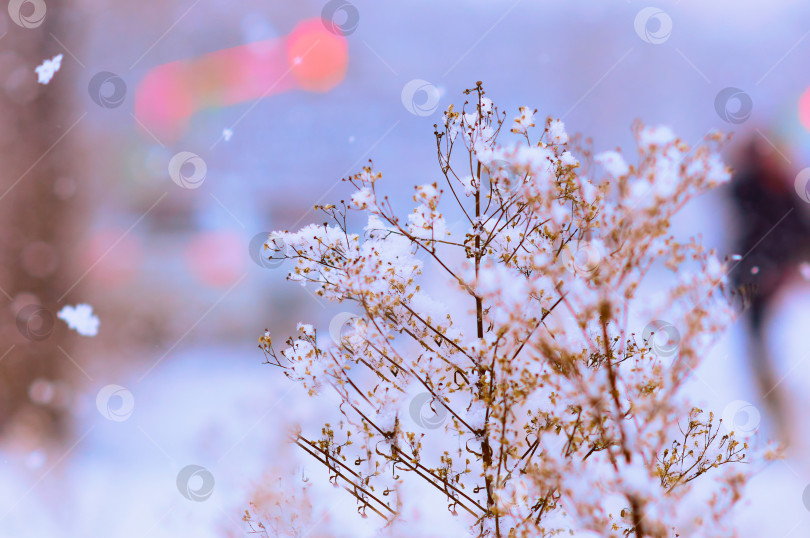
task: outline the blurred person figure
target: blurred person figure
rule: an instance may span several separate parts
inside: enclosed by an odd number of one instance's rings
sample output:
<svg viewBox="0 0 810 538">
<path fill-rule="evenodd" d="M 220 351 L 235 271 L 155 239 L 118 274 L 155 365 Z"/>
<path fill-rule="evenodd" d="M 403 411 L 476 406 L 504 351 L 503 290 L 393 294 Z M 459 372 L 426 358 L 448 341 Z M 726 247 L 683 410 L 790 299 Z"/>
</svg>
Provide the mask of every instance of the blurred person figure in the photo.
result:
<svg viewBox="0 0 810 538">
<path fill-rule="evenodd" d="M 730 195 L 734 208 L 736 224 L 735 254 L 730 261 L 730 280 L 736 295 L 741 298 L 748 325 L 748 361 L 762 399 L 765 403 L 783 442 L 789 443 L 788 421 L 784 391 L 781 386 L 782 379 L 769 352 L 765 333 L 768 310 L 778 291 L 798 269 L 800 263 L 808 258 L 810 247 L 810 227 L 804 214 L 803 203 L 796 194 L 793 177 L 785 165 L 786 159 L 766 140 L 757 134 L 745 143 L 735 164 Z"/>
</svg>

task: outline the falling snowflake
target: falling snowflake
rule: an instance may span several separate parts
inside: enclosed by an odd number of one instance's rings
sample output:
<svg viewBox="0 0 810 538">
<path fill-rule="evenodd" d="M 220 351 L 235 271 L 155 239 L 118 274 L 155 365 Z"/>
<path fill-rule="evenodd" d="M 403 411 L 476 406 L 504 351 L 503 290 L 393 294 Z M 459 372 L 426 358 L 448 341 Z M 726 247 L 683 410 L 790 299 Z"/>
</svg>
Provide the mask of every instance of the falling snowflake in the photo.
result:
<svg viewBox="0 0 810 538">
<path fill-rule="evenodd" d="M 45 85 L 50 82 L 56 72 L 60 70 L 61 64 L 63 58 L 63 54 L 59 54 L 52 59 L 46 59 L 41 65 L 36 67 L 35 70 L 38 76 L 38 83 Z"/>
<path fill-rule="evenodd" d="M 224 140 L 224 141 L 228 142 L 231 138 L 233 135 L 233 130 L 229 128 L 225 128 L 222 132 L 222 136 Z"/>
<path fill-rule="evenodd" d="M 99 318 L 93 315 L 93 311 L 92 306 L 85 304 L 79 304 L 74 307 L 70 306 L 63 307 L 57 315 L 61 319 L 67 323 L 70 328 L 75 330 L 80 334 L 84 336 L 96 336 L 98 332 L 99 322 Z"/>
</svg>

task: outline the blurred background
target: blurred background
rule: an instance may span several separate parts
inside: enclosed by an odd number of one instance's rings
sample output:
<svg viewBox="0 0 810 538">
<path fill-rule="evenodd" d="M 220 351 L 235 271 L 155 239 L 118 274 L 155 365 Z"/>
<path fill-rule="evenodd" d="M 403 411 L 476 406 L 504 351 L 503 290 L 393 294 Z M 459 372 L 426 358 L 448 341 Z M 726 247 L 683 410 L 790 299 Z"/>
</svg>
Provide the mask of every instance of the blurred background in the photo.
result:
<svg viewBox="0 0 810 538">
<path fill-rule="evenodd" d="M 117 4 L 90 1 L 11 0 L 0 18 L 0 297 L 0 536 L 243 536 L 241 516 L 255 492 L 286 468 L 308 481 L 320 471 L 285 444 L 285 431 L 294 423 L 318 427 L 326 404 L 307 398 L 264 361 L 256 340 L 269 326 L 275 335 L 293 334 L 298 320 L 324 327 L 340 309 L 285 281 L 285 267 L 261 262 L 255 238 L 277 229 L 296 229 L 314 221 L 313 204 L 340 201 L 352 191 L 339 179 L 357 172 L 372 157 L 394 202 L 407 208 L 414 184 L 439 180 L 432 129 L 449 103 L 463 104 L 462 91 L 481 80 L 493 101 L 511 116 L 524 104 L 563 121 L 569 131 L 591 137 L 596 151 L 633 147 L 632 121 L 670 125 L 685 142 L 696 144 L 713 129 L 734 133 L 725 155 L 788 212 L 793 225 L 783 234 L 744 197 L 729 187 L 693 202 L 675 223 L 679 235 L 698 235 L 725 257 L 758 248 L 750 224 L 773 247 L 741 264 L 736 283 L 757 285 L 768 293 L 757 305 L 758 322 L 738 321 L 696 376 L 692 389 L 703 404 L 719 412 L 738 401 L 757 409 L 758 434 L 777 435 L 779 419 L 792 434 L 787 459 L 769 464 L 749 485 L 745 501 L 734 514 L 745 536 L 799 537 L 810 534 L 809 429 L 805 427 L 810 379 L 805 327 L 810 317 L 810 271 L 802 271 L 807 191 L 793 182 L 810 158 L 810 81 L 805 60 L 810 52 L 810 8 L 801 0 L 685 2 L 538 2 L 527 0 L 376 2 L 363 0 L 282 2 L 194 0 Z M 373 521 L 358 519 L 352 499 L 327 485 L 319 491 L 313 535 L 324 521 L 344 522 L 350 536 L 373 535 Z M 56 315 L 63 306 L 89 303 L 100 320 L 99 335 L 91 339 L 69 329 Z M 426 524 L 423 535 L 455 535 L 464 527 L 437 507 L 443 530 Z M 35 67 L 61 54 L 61 67 L 48 84 L 38 84 Z M 197 481 L 183 492 L 180 477 Z"/>
</svg>

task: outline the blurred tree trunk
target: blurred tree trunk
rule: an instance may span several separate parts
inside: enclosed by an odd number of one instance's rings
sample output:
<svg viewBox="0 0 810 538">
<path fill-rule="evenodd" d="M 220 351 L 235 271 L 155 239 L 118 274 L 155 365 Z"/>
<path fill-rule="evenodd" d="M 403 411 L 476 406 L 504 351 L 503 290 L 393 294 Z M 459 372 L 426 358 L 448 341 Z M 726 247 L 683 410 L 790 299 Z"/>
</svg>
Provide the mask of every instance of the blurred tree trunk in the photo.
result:
<svg viewBox="0 0 810 538">
<path fill-rule="evenodd" d="M 47 437 L 59 436 L 66 431 L 67 406 L 72 398 L 71 381 L 78 371 L 68 358 L 75 335 L 56 316 L 57 312 L 75 296 L 76 290 L 61 298 L 76 282 L 80 274 L 74 266 L 76 237 L 79 226 L 77 215 L 82 214 L 77 186 L 79 182 L 76 153 L 82 126 L 82 111 L 74 106 L 73 86 L 80 68 L 58 42 L 75 44 L 76 26 L 64 24 L 64 9 L 50 2 L 44 23 L 35 28 L 24 28 L 7 18 L 6 34 L 0 42 L 0 193 L 0 299 L 6 306 L 0 314 L 0 432 L 17 440 L 22 433 L 34 447 Z M 48 85 L 38 85 L 34 67 L 63 52 L 62 68 Z"/>
</svg>

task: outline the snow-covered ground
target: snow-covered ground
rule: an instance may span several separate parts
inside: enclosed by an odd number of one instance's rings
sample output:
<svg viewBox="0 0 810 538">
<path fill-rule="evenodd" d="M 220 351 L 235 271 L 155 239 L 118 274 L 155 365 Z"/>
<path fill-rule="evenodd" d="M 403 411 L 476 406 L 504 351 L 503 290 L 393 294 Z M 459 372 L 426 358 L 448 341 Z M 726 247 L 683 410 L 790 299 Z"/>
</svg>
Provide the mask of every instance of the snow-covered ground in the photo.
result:
<svg viewBox="0 0 810 538">
<path fill-rule="evenodd" d="M 361 519 L 349 494 L 329 485 L 322 468 L 285 442 L 286 434 L 294 423 L 316 431 L 334 403 L 325 398 L 309 398 L 273 367 L 262 363 L 263 355 L 254 347 L 185 348 L 139 381 L 143 370 L 89 383 L 76 409 L 75 435 L 64 446 L 28 453 L 8 451 L 2 455 L 0 490 L 0 536 L 11 538 L 37 536 L 83 537 L 104 536 L 109 538 L 244 535 L 239 519 L 258 486 L 273 484 L 282 468 L 309 481 L 314 493 L 312 536 L 320 536 L 321 522 L 340 523 L 349 536 L 374 536 L 375 518 Z M 795 426 L 796 444 L 785 460 L 771 463 L 750 482 L 736 516 L 742 537 L 797 537 L 810 535 L 810 516 L 802 498 L 810 477 L 806 449 L 810 444 L 810 430 L 803 419 L 810 379 L 802 363 L 808 359 L 803 335 L 810 315 L 810 285 L 797 281 L 785 294 L 771 321 L 771 337 L 789 397 Z M 742 399 L 760 405 L 746 366 L 742 323 L 736 324 L 696 374 L 690 389 L 700 403 L 720 413 L 729 402 Z M 421 515 L 409 529 L 421 536 L 447 536 L 462 533 L 465 523 L 448 515 L 441 495 L 431 491 L 418 495 Z M 111 399 L 108 407 L 97 402 L 99 391 L 111 383 L 122 386 L 132 395 L 131 400 Z M 179 471 L 192 463 L 206 469 L 186 483 L 185 495 L 206 497 L 195 501 L 184 496 L 178 483 Z M 768 435 L 769 426 L 763 409 L 758 440 Z M 293 479 L 285 487 L 294 488 L 301 481 Z"/>
<path fill-rule="evenodd" d="M 79 408 L 74 440 L 48 451 L 2 453 L 0 467 L 0 535 L 4 538 L 41 537 L 85 538 L 90 537 L 120 538 L 193 536 L 200 538 L 244 535 L 241 517 L 258 486 L 274 484 L 283 472 L 288 489 L 302 484 L 301 476 L 312 482 L 314 519 L 310 536 L 324 536 L 321 523 L 330 522 L 346 529 L 345 536 L 375 536 L 375 518 L 359 518 L 354 500 L 342 490 L 332 487 L 322 469 L 286 443 L 288 429 L 296 422 L 316 428 L 329 401 L 309 398 L 272 366 L 261 364 L 263 356 L 257 348 L 223 348 L 188 349 L 155 370 L 139 384 L 137 375 L 125 375 L 109 381 L 131 390 L 133 407 L 121 410 L 122 400 L 112 400 L 109 408 L 118 420 L 108 420 L 97 407 L 97 393 L 107 381 L 88 386 Z M 464 530 L 448 513 L 439 495 L 419 501 L 421 516 L 410 526 L 424 536 L 440 536 Z M 177 480 L 181 470 L 188 465 L 198 465 L 206 469 L 189 480 L 186 492 L 192 499 L 196 491 L 199 501 L 184 497 Z M 430 520 L 432 515 L 445 523 L 439 532 Z"/>
</svg>

